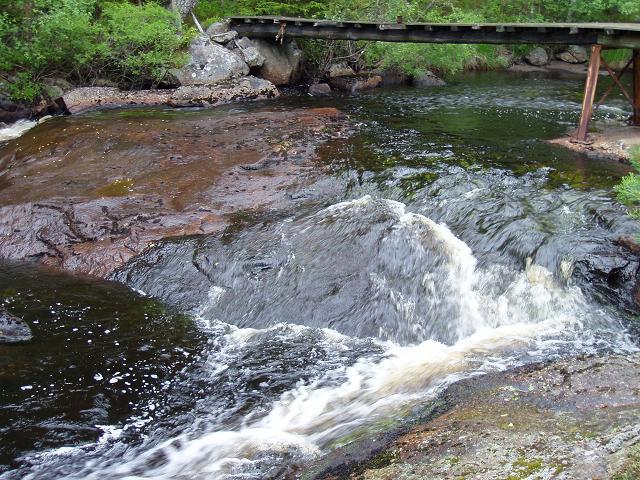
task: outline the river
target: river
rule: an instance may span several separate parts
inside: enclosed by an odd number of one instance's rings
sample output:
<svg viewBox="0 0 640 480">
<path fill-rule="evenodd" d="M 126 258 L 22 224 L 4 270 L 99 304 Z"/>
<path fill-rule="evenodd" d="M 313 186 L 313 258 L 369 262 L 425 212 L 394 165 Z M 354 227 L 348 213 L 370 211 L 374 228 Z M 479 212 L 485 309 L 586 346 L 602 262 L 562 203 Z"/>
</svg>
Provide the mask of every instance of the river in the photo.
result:
<svg viewBox="0 0 640 480">
<path fill-rule="evenodd" d="M 433 401 L 446 386 L 460 379 L 528 363 L 592 353 L 637 351 L 631 311 L 590 281 L 586 264 L 606 250 L 613 237 L 636 233 L 638 225 L 615 200 L 611 188 L 630 168 L 619 163 L 599 161 L 543 142 L 561 135 L 579 116 L 582 79 L 544 73 L 485 73 L 461 76 L 448 86 L 424 90 L 401 88 L 317 99 L 292 94 L 270 102 L 219 107 L 210 114 L 337 106 L 357 124 L 355 135 L 323 144 L 314 162 L 327 172 L 308 189 L 323 193 L 292 208 L 240 215 L 225 232 L 160 242 L 105 280 L 57 272 L 42 266 L 11 262 L 0 265 L 0 300 L 10 312 L 25 319 L 33 328 L 34 340 L 24 345 L 0 346 L 0 479 L 40 479 L 249 479 L 293 477 L 305 464 L 357 436 L 389 428 L 411 414 L 412 408 Z M 84 123 L 167 117 L 161 108 L 87 114 Z M 620 120 L 629 113 L 619 97 L 598 112 L 599 120 Z M 177 110 L 169 114 L 174 123 L 193 113 Z M 62 119 L 49 119 L 49 130 Z M 38 136 L 39 126 L 24 134 Z"/>
</svg>

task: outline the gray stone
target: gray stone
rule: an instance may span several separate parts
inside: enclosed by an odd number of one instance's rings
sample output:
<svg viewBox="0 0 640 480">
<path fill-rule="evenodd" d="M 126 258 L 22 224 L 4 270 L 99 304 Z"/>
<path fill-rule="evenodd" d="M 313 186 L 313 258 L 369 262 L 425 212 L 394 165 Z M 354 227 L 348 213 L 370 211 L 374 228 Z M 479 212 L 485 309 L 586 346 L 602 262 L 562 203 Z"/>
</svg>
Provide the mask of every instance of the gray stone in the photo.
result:
<svg viewBox="0 0 640 480">
<path fill-rule="evenodd" d="M 49 99 L 54 100 L 60 98 L 64 95 L 64 91 L 61 87 L 54 85 L 45 85 L 44 89 L 46 94 Z"/>
<path fill-rule="evenodd" d="M 577 64 L 586 62 L 588 57 L 587 52 L 585 48 L 577 45 L 571 45 L 565 50 L 555 55 L 557 59 L 567 63 Z"/>
<path fill-rule="evenodd" d="M 446 85 L 444 81 L 430 71 L 427 72 L 416 74 L 413 79 L 413 86 L 420 88 L 427 88 Z"/>
<path fill-rule="evenodd" d="M 152 90 L 130 91 L 122 91 L 116 88 L 106 87 L 81 87 L 65 93 L 62 97 L 63 102 L 69 113 L 75 114 L 89 109 L 104 106 L 143 105 L 157 105 L 166 104 L 170 97 L 171 90 Z"/>
<path fill-rule="evenodd" d="M 65 92 L 72 90 L 74 88 L 72 84 L 63 78 L 54 77 L 43 80 L 45 86 L 45 90 L 47 95 L 51 100 L 55 100 L 63 96 Z"/>
<path fill-rule="evenodd" d="M 257 67 L 261 67 L 264 63 L 265 59 L 260 53 L 258 49 L 254 47 L 248 47 L 250 48 L 240 49 L 241 53 L 246 63 L 252 68 Z"/>
<path fill-rule="evenodd" d="M 10 314 L 3 309 L 0 309 L 0 344 L 5 343 L 16 343 L 30 340 L 32 336 L 31 330 L 27 323 L 15 316 Z"/>
<path fill-rule="evenodd" d="M 540 47 L 536 47 L 526 54 L 524 58 L 526 62 L 534 66 L 543 66 L 549 63 L 549 56 L 547 52 L 544 48 Z"/>
<path fill-rule="evenodd" d="M 342 76 L 355 75 L 355 71 L 351 67 L 345 63 L 334 63 L 329 67 L 328 72 L 328 76 L 331 78 Z"/>
<path fill-rule="evenodd" d="M 310 84 L 308 91 L 309 94 L 313 96 L 321 96 L 330 94 L 332 90 L 331 89 L 330 85 L 326 83 L 315 83 L 311 85 Z"/>
<path fill-rule="evenodd" d="M 294 84 L 299 81 L 302 75 L 303 63 L 303 53 L 294 41 L 287 42 L 282 45 L 266 41 L 267 40 L 257 39 L 253 43 L 265 60 L 262 66 L 258 72 L 259 76 L 270 81 L 277 86 Z"/>
<path fill-rule="evenodd" d="M 238 48 L 243 49 L 251 48 L 255 48 L 255 46 L 251 39 L 247 37 L 243 37 L 236 39 L 235 43 Z"/>
<path fill-rule="evenodd" d="M 245 37 L 239 38 L 241 39 L 236 39 L 234 43 L 243 59 L 251 68 L 260 67 L 264 64 L 265 59 L 249 38 Z"/>
<path fill-rule="evenodd" d="M 206 33 L 209 37 L 226 33 L 230 30 L 229 23 L 225 21 L 221 22 L 217 22 L 212 24 L 207 28 Z"/>
<path fill-rule="evenodd" d="M 212 86 L 182 86 L 172 92 L 170 98 L 167 103 L 172 106 L 180 107 L 191 106 L 209 106 L 241 100 L 256 99 L 265 99 L 280 96 L 277 88 L 269 81 L 251 76 L 247 76 L 240 79 L 236 79 Z"/>
<path fill-rule="evenodd" d="M 237 31 L 233 30 L 223 33 L 214 35 L 210 35 L 210 38 L 214 41 L 221 44 L 225 44 L 235 39 L 238 35 Z"/>
<path fill-rule="evenodd" d="M 214 85 L 194 85 L 182 86 L 176 89 L 125 91 L 113 88 L 84 87 L 75 89 L 64 94 L 62 99 L 68 111 L 73 114 L 94 108 L 130 105 L 160 105 L 183 106 L 208 106 L 248 99 L 259 99 L 275 97 L 279 95 L 277 88 L 269 81 L 250 76 L 237 79 L 230 79 Z"/>
<path fill-rule="evenodd" d="M 213 42 L 207 36 L 199 35 L 191 44 L 189 50 L 191 58 L 188 64 L 178 71 L 176 76 L 182 85 L 212 85 L 229 79 L 246 75 L 249 73 L 249 67 L 239 55 Z"/>
</svg>

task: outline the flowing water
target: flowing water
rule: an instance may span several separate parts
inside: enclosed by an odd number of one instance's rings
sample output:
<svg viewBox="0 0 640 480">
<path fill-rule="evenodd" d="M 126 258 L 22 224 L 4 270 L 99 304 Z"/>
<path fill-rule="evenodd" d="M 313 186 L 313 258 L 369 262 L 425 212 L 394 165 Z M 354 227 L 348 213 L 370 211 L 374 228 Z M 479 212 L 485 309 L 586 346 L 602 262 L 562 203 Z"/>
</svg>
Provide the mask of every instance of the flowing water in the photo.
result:
<svg viewBox="0 0 640 480">
<path fill-rule="evenodd" d="M 4 265 L 0 271 L 0 293 L 7 309 L 31 322 L 35 341 L 21 346 L 0 346 L 0 478 L 138 479 L 283 478 L 297 467 L 360 435 L 387 428 L 437 397 L 446 386 L 462 378 L 533 362 L 578 354 L 636 350 L 629 314 L 594 293 L 575 274 L 584 258 L 600 253 L 614 236 L 636 232 L 637 225 L 612 198 L 611 187 L 629 169 L 621 164 L 598 161 L 546 144 L 542 140 L 561 135 L 579 116 L 581 80 L 546 74 L 485 74 L 463 77 L 447 87 L 428 90 L 394 89 L 322 100 L 297 97 L 233 108 L 247 110 L 285 109 L 302 105 L 340 106 L 359 125 L 356 135 L 323 146 L 317 164 L 331 173 L 311 188 L 323 192 L 292 210 L 243 217 L 223 234 L 164 241 L 113 277 L 121 283 L 77 278 L 23 265 Z M 620 120 L 628 114 L 619 98 L 598 114 L 601 120 Z M 164 111 L 138 110 L 130 115 L 166 115 Z M 188 113 L 172 112 L 173 122 Z"/>
</svg>

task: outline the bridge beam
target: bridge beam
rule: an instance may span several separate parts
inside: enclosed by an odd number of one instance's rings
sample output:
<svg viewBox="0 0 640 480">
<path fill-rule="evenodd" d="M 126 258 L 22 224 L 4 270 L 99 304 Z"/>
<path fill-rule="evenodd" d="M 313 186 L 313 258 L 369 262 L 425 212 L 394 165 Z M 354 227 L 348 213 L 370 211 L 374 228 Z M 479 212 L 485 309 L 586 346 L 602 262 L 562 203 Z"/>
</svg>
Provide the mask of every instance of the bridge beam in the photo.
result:
<svg viewBox="0 0 640 480">
<path fill-rule="evenodd" d="M 601 45 L 592 45 L 587 77 L 584 94 L 580 121 L 577 133 L 574 139 L 579 142 L 587 142 L 589 123 L 593 113 L 593 106 L 597 85 L 600 67 L 600 63 L 602 47 Z"/>
</svg>

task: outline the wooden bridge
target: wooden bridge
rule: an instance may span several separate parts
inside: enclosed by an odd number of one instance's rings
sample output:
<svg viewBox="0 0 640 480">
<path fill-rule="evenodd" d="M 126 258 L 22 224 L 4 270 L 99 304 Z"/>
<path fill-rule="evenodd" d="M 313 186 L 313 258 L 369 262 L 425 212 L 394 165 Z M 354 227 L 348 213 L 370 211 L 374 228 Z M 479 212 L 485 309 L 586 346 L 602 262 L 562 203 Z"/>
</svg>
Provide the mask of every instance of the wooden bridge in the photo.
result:
<svg viewBox="0 0 640 480">
<path fill-rule="evenodd" d="M 231 28 L 248 37 L 281 40 L 285 37 L 314 38 L 336 40 L 362 40 L 394 42 L 471 44 L 521 44 L 576 45 L 590 46 L 591 52 L 580 123 L 575 139 L 582 142 L 587 141 L 589 121 L 592 117 L 599 73 L 602 66 L 613 79 L 613 85 L 605 91 L 596 108 L 606 99 L 614 86 L 618 86 L 633 108 L 632 125 L 640 126 L 640 23 L 470 23 L 466 24 L 436 23 L 404 23 L 402 17 L 393 23 L 321 20 L 285 17 L 259 16 L 255 17 L 233 17 L 229 19 Z M 618 72 L 614 72 L 601 55 L 602 49 L 627 48 L 634 50 L 632 57 L 625 67 Z M 621 76 L 630 69 L 633 74 L 631 93 L 620 81 Z"/>
</svg>

